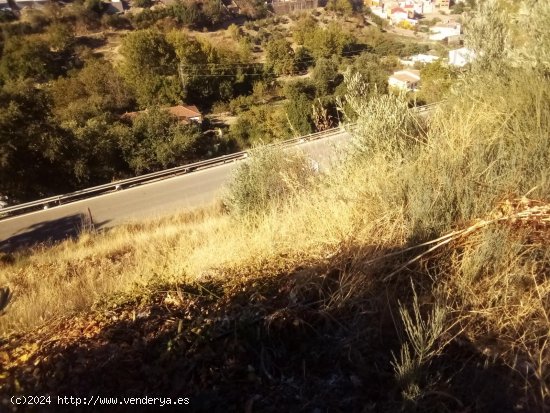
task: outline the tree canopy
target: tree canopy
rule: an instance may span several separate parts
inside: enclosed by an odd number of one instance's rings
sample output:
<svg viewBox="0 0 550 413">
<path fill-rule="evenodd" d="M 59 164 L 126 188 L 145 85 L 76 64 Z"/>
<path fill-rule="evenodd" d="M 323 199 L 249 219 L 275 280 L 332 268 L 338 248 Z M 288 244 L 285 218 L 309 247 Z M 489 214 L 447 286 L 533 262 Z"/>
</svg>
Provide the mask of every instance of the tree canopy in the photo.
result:
<svg viewBox="0 0 550 413">
<path fill-rule="evenodd" d="M 121 53 L 124 58 L 124 62 L 121 66 L 121 72 L 128 84 L 132 86 L 139 104 L 143 107 L 157 104 L 176 103 L 182 99 L 182 89 L 180 81 L 177 75 L 177 65 L 176 52 L 173 45 L 168 42 L 164 34 L 156 30 L 148 29 L 129 33 L 124 39 L 121 48 Z"/>
<path fill-rule="evenodd" d="M 276 75 L 287 75 L 292 74 L 296 71 L 295 54 L 290 43 L 286 39 L 281 37 L 282 38 L 273 39 L 268 42 L 266 48 L 266 65 L 273 70 Z"/>
</svg>

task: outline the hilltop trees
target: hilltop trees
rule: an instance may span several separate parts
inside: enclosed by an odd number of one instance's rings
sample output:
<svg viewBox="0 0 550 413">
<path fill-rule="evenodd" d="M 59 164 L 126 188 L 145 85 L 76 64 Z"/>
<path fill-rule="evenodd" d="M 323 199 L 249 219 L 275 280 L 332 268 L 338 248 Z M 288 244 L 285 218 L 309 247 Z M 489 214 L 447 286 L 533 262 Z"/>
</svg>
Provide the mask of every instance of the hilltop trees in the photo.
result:
<svg viewBox="0 0 550 413">
<path fill-rule="evenodd" d="M 121 67 L 121 74 L 132 88 L 141 107 L 165 104 L 176 104 L 182 101 L 207 106 L 217 100 L 229 100 L 237 94 L 252 91 L 253 80 L 259 80 L 262 73 L 261 66 L 239 62 L 239 56 L 229 51 L 214 47 L 208 41 L 199 41 L 181 32 L 176 31 L 166 34 L 150 29 L 132 32 L 125 38 L 121 50 L 125 60 Z"/>
<path fill-rule="evenodd" d="M 310 82 L 296 81 L 286 85 L 285 94 L 288 100 L 285 106 L 287 120 L 293 135 L 295 136 L 308 134 L 313 132 L 313 123 L 312 119 L 313 103 L 313 97 L 315 93 L 315 88 Z"/>
<path fill-rule="evenodd" d="M 240 67 L 231 65 L 234 61 L 227 55 L 207 42 L 200 42 L 180 32 L 170 32 L 168 38 L 175 49 L 178 61 L 177 68 L 178 76 L 182 86 L 183 98 L 188 102 L 204 104 L 220 99 L 228 100 L 233 96 L 237 81 L 237 74 Z"/>
<path fill-rule="evenodd" d="M 388 76 L 391 71 L 387 70 L 381 60 L 377 55 L 369 53 L 364 53 L 358 57 L 351 66 L 350 70 L 356 73 L 360 73 L 368 91 L 369 95 L 371 95 L 376 92 L 383 94 L 388 92 Z"/>
<path fill-rule="evenodd" d="M 315 19 L 310 15 L 306 15 L 308 16 L 303 17 L 297 21 L 293 29 L 293 37 L 295 42 L 299 45 L 304 46 L 309 38 L 313 37 L 313 33 L 317 30 L 317 23 Z"/>
<path fill-rule="evenodd" d="M 168 42 L 163 33 L 154 30 L 148 29 L 131 32 L 124 38 L 121 49 L 121 53 L 124 58 L 121 71 L 125 79 L 132 87 L 135 92 L 137 100 L 140 106 L 145 107 L 157 104 L 178 102 L 181 98 L 182 91 L 180 82 L 177 76 L 177 68 L 176 53 L 172 44 Z"/>
<path fill-rule="evenodd" d="M 331 23 L 325 28 L 319 26 L 313 17 L 309 16 L 298 21 L 293 31 L 293 35 L 294 39 L 298 45 L 303 45 L 311 54 L 315 59 L 324 58 L 329 58 L 333 56 L 340 56 L 347 49 L 356 43 L 356 39 L 351 35 L 342 31 L 336 23 Z"/>
<path fill-rule="evenodd" d="M 228 18 L 227 12 L 220 0 L 206 0 L 202 2 L 189 2 L 177 0 L 168 6 L 163 8 L 151 9 L 146 9 L 141 12 L 136 14 L 132 14 L 131 20 L 135 27 L 142 29 L 151 28 L 157 23 L 162 20 L 165 22 L 169 21 L 172 27 L 186 27 L 194 29 L 209 28 L 217 26 Z M 153 3 L 147 0 L 140 0 L 144 7 L 148 7 Z"/>
<path fill-rule="evenodd" d="M 73 44 L 75 40 L 74 34 L 72 29 L 70 25 L 63 23 L 58 22 L 54 22 L 47 27 L 46 34 L 48 43 L 53 50 L 60 51 L 67 51 Z"/>
<path fill-rule="evenodd" d="M 88 119 L 106 113 L 116 116 L 130 109 L 133 105 L 133 96 L 123 80 L 110 63 L 99 60 L 93 60 L 86 63 L 83 69 L 73 73 L 67 77 L 58 79 L 51 84 L 50 91 L 54 106 L 53 112 L 61 124 L 84 124 Z"/>
<path fill-rule="evenodd" d="M 122 158 L 118 143 L 121 135 L 127 134 L 124 128 L 119 122 L 119 115 L 130 108 L 133 102 L 132 96 L 126 85 L 110 64 L 99 60 L 87 62 L 83 69 L 65 78 L 61 78 L 52 83 L 50 90 L 52 102 L 52 112 L 66 136 L 70 137 L 71 151 L 67 155 L 67 161 L 72 169 L 75 182 L 78 186 L 107 181 L 124 174 L 128 169 Z"/>
<path fill-rule="evenodd" d="M 287 41 L 288 31 L 279 27 L 271 29 L 270 25 L 279 23 L 275 18 L 258 23 L 257 36 L 250 36 L 250 29 L 231 28 L 235 42 L 216 46 L 204 36 L 191 34 L 170 27 L 212 27 L 226 18 L 220 0 L 209 0 L 199 3 L 176 3 L 162 10 L 148 10 L 130 19 L 134 27 L 150 27 L 161 18 L 167 23 L 156 28 L 138 29 L 123 35 L 116 64 L 112 64 L 94 54 L 95 41 L 74 35 L 101 25 L 101 1 L 87 0 L 63 9 L 52 5 L 42 11 L 35 10 L 29 13 L 29 21 L 3 24 L 0 39 L 0 85 L 6 109 L 2 114 L 2 163 L 12 170 L 25 169 L 26 162 L 49 171 L 62 170 L 62 184 L 57 185 L 55 179 L 26 178 L 30 172 L 20 172 L 24 184 L 0 190 L 14 199 L 28 197 L 31 191 L 41 194 L 98 183 L 135 173 L 153 170 L 219 151 L 219 146 L 207 152 L 203 145 L 218 145 L 219 131 L 209 130 L 213 142 L 199 138 L 199 128 L 182 125 L 159 108 L 183 103 L 194 104 L 207 111 L 214 105 L 239 108 L 241 118 L 230 129 L 230 136 L 244 146 L 262 140 L 266 142 L 327 128 L 335 117 L 335 97 L 344 93 L 340 73 L 353 54 L 357 40 L 335 23 L 320 26 L 314 16 L 300 18 L 292 33 L 299 47 Z M 354 70 L 363 71 L 366 82 L 385 92 L 384 66 L 373 59 L 354 64 Z M 283 94 L 273 78 L 305 72 L 312 66 L 311 80 L 290 84 Z M 252 63 L 252 40 L 255 50 L 263 46 L 267 64 Z M 134 123 L 122 114 L 149 108 L 149 112 L 135 117 Z M 251 13 L 261 12 L 263 6 L 255 0 L 250 0 Z M 285 99 L 284 103 L 275 107 L 266 104 L 273 99 Z M 268 100 L 260 93 L 263 86 L 272 88 Z M 26 151 L 29 158 L 23 159 L 17 151 Z M 255 82 L 257 97 L 250 97 Z M 33 152 L 40 147 L 43 155 Z M 25 92 L 35 96 L 22 97 Z"/>
<path fill-rule="evenodd" d="M 349 0 L 329 0 L 327 3 L 327 9 L 343 15 L 350 15 L 353 13 L 354 9 L 352 2 Z"/>
<path fill-rule="evenodd" d="M 336 23 L 330 23 L 327 28 L 322 28 L 318 27 L 314 32 L 312 38 L 306 38 L 304 44 L 311 52 L 316 59 L 321 58 L 329 58 L 335 55 L 340 56 L 348 48 L 355 43 L 355 39 L 349 34 L 342 31 Z"/>
<path fill-rule="evenodd" d="M 265 105 L 255 106 L 240 115 L 236 123 L 230 126 L 230 132 L 231 136 L 240 147 L 245 147 L 252 146 L 256 144 L 266 143 L 287 138 L 291 132 L 286 118 L 286 114 L 284 108 L 275 108 Z"/>
<path fill-rule="evenodd" d="M 203 3 L 202 11 L 204 14 L 206 19 L 209 26 L 215 26 L 223 22 L 226 18 L 226 10 L 223 6 L 221 0 L 208 0 Z"/>
</svg>

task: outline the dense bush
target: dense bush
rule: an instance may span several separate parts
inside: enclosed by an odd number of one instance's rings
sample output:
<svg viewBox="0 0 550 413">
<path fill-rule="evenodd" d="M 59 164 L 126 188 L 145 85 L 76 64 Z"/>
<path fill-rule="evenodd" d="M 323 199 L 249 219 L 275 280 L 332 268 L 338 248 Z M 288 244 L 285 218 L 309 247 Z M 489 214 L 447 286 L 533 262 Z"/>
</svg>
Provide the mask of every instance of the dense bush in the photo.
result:
<svg viewBox="0 0 550 413">
<path fill-rule="evenodd" d="M 269 69 L 273 70 L 276 75 L 290 75 L 294 73 L 296 69 L 295 56 L 294 50 L 292 48 L 290 42 L 283 38 L 277 38 L 267 42 L 266 47 L 266 64 Z"/>
<path fill-rule="evenodd" d="M 231 213 L 237 216 L 247 216 L 265 213 L 270 209 L 279 207 L 291 196 L 310 186 L 315 176 L 315 171 L 307 157 L 300 152 L 296 151 L 284 150 L 279 147 L 265 147 L 252 150 L 248 159 L 235 172 L 224 200 L 225 205 Z"/>
<path fill-rule="evenodd" d="M 193 160 L 197 155 L 197 148 L 201 135 L 199 126 L 194 124 L 187 125 L 179 123 L 177 119 L 164 110 L 153 106 L 146 112 L 140 114 L 133 120 L 131 130 L 123 136 L 120 144 L 126 161 L 134 173 L 138 174 L 180 165 Z"/>
<path fill-rule="evenodd" d="M 337 24 L 331 23 L 326 27 L 322 27 L 317 25 L 316 21 L 313 17 L 309 16 L 299 20 L 293 30 L 293 36 L 298 45 L 303 45 L 311 54 L 315 59 L 324 58 L 330 58 L 334 56 L 340 56 L 345 52 L 350 50 L 358 42 L 351 34 L 343 32 Z"/>
<path fill-rule="evenodd" d="M 230 126 L 230 137 L 235 140 L 241 148 L 248 148 L 257 144 L 266 143 L 289 138 L 292 134 L 283 108 L 276 108 L 266 105 L 252 106 L 251 109 L 241 113 L 235 123 Z"/>
<path fill-rule="evenodd" d="M 51 51 L 47 43 L 37 38 L 26 38 L 15 36 L 7 39 L 4 45 L 4 48 L 0 62 L 0 81 L 19 80 L 23 80 L 27 78 L 32 78 L 39 82 L 48 80 L 55 76 L 59 71 L 59 67 L 55 64 L 55 55 Z"/>
<path fill-rule="evenodd" d="M 365 86 L 358 77 L 352 77 L 347 100 L 358 113 L 358 135 L 354 140 L 355 153 L 367 168 L 377 164 L 376 174 L 384 172 L 397 180 L 387 179 L 385 192 L 395 194 L 386 200 L 396 208 L 403 204 L 412 239 L 424 239 L 451 230 L 452 226 L 488 214 L 503 198 L 520 197 L 528 193 L 535 198 L 546 199 L 550 198 L 550 142 L 547 137 L 550 133 L 550 87 L 543 73 L 527 68 L 507 68 L 505 77 L 500 66 L 496 73 L 491 71 L 475 72 L 463 80 L 459 90 L 448 96 L 427 128 L 424 123 L 407 112 L 407 99 L 399 96 L 380 96 L 368 101 L 363 100 Z"/>
<path fill-rule="evenodd" d="M 142 11 L 141 13 L 133 14 L 131 19 L 136 28 L 143 29 L 149 28 L 157 22 L 167 18 L 172 19 L 177 25 L 197 29 L 205 27 L 211 28 L 225 21 L 229 16 L 219 0 L 207 0 L 201 3 L 177 1 L 173 4 L 167 7 L 154 10 L 148 9 Z"/>
</svg>

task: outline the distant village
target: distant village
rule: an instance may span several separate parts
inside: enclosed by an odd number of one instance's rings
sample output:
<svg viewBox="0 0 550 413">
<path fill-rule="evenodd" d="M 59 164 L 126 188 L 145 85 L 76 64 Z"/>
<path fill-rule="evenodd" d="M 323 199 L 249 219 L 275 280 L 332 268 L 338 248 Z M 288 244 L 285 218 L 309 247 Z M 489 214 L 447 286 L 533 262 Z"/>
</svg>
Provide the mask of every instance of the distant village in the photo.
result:
<svg viewBox="0 0 550 413">
<path fill-rule="evenodd" d="M 435 23 L 429 27 L 426 40 L 459 46 L 462 44 L 463 26 L 456 15 L 450 15 L 452 5 L 466 0 L 363 0 L 365 6 L 369 8 L 371 14 L 380 18 L 390 27 L 409 29 L 415 29 L 423 19 L 431 17 Z M 448 51 L 448 56 L 445 60 L 439 56 L 428 54 L 419 54 L 400 61 L 404 68 L 393 73 L 388 79 L 388 85 L 393 88 L 414 92 L 419 90 L 421 84 L 420 67 L 441 60 L 450 66 L 459 68 L 471 63 L 475 56 L 472 50 L 462 47 Z M 268 2 L 275 14 L 287 14 L 293 12 L 315 8 L 320 5 L 321 0 L 269 0 Z M 52 0 L 0 0 L 0 10 L 10 10 L 18 12 L 28 8 L 41 8 Z M 131 2 L 119 0 L 104 1 L 104 12 L 108 14 L 119 14 L 127 12 L 131 7 Z M 201 116 L 196 107 L 185 107 L 185 111 L 193 112 L 193 115 L 185 116 L 186 120 L 195 116 Z M 161 7 L 175 2 L 177 0 L 160 0 L 157 5 Z M 237 6 L 235 2 L 231 1 L 232 5 Z M 168 108 L 169 112 L 174 108 Z"/>
<path fill-rule="evenodd" d="M 408 91 L 416 91 L 420 88 L 421 80 L 420 71 L 413 68 L 420 65 L 433 63 L 441 59 L 439 57 L 434 55 L 424 54 L 420 54 L 409 57 L 408 59 L 401 59 L 400 61 L 402 65 L 412 67 L 394 72 L 392 76 L 389 77 L 388 82 L 389 86 L 395 88 Z M 457 68 L 463 67 L 472 62 L 475 57 L 475 52 L 463 47 L 458 49 L 450 50 L 448 53 L 447 65 Z"/>
<path fill-rule="evenodd" d="M 450 46 L 460 46 L 463 41 L 463 28 L 461 22 L 454 16 L 449 16 L 452 6 L 465 0 L 406 0 L 365 0 L 366 5 L 368 5 L 372 14 L 377 16 L 387 22 L 389 26 L 400 28 L 413 29 L 417 28 L 422 19 L 432 17 L 435 23 L 428 28 L 427 39 L 436 42 L 442 42 Z M 389 87 L 410 91 L 416 91 L 420 88 L 421 80 L 420 71 L 415 68 L 442 60 L 439 56 L 428 54 L 420 54 L 399 60 L 405 69 L 394 72 L 388 79 Z M 474 52 L 465 47 L 449 50 L 446 62 L 450 67 L 461 68 L 472 62 L 475 56 Z"/>
</svg>

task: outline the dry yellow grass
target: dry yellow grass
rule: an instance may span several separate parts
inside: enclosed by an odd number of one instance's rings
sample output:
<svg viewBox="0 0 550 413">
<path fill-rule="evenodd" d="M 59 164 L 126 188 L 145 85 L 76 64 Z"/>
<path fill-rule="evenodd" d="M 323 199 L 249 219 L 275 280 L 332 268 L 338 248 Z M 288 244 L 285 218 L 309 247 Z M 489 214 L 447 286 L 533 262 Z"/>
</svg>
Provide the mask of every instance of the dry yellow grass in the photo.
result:
<svg viewBox="0 0 550 413">
<path fill-rule="evenodd" d="M 15 264 L 0 266 L 0 285 L 9 285 L 13 292 L 13 299 L 6 315 L 0 318 L 0 331 L 7 333 L 34 327 L 53 317 L 89 308 L 98 299 L 117 292 L 138 292 L 150 283 L 183 282 L 226 273 L 251 273 L 268 268 L 274 273 L 308 262 L 325 260 L 338 251 L 344 243 L 358 248 L 362 245 L 383 245 L 395 242 L 396 234 L 403 231 L 398 218 L 400 211 L 378 211 L 373 201 L 368 209 L 362 203 L 362 195 L 342 186 L 341 191 L 333 191 L 321 188 L 297 194 L 289 204 L 266 211 L 258 219 L 237 219 L 227 214 L 218 206 L 134 225 L 119 227 L 103 233 L 84 233 L 76 240 L 69 240 L 51 248 L 39 248 L 20 257 Z M 360 175 L 351 178 L 350 184 L 359 188 L 364 184 Z M 402 233 L 397 238 L 403 240 Z"/>
</svg>

